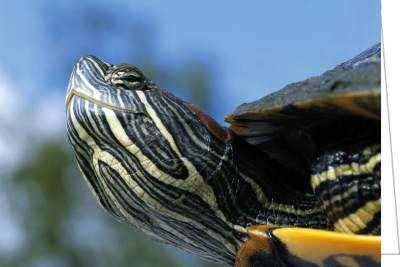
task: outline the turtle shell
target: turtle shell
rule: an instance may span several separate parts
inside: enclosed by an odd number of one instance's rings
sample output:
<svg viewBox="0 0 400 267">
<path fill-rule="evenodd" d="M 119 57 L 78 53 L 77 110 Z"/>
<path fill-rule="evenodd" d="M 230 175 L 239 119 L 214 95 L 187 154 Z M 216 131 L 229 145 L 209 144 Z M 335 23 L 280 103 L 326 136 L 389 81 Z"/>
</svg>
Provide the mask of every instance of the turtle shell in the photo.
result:
<svg viewBox="0 0 400 267">
<path fill-rule="evenodd" d="M 280 130 L 289 128 L 301 122 L 322 118 L 345 117 L 367 118 L 380 120 L 381 108 L 381 44 L 378 43 L 350 60 L 319 76 L 309 78 L 304 81 L 287 85 L 283 89 L 268 95 L 256 101 L 240 105 L 236 110 L 225 117 L 225 121 L 231 124 L 230 129 L 253 145 L 261 143 L 270 136 Z"/>
<path fill-rule="evenodd" d="M 362 133 L 376 135 L 376 129 L 380 128 L 381 106 L 381 44 L 378 43 L 355 57 L 316 77 L 311 77 L 303 81 L 287 85 L 281 90 L 270 94 L 254 102 L 242 104 L 236 110 L 225 117 L 225 121 L 231 124 L 229 128 L 249 143 L 262 150 L 285 165 L 305 172 L 309 170 L 310 162 L 314 160 L 316 154 L 343 138 L 349 139 Z M 340 132 L 344 134 L 335 134 Z"/>
</svg>

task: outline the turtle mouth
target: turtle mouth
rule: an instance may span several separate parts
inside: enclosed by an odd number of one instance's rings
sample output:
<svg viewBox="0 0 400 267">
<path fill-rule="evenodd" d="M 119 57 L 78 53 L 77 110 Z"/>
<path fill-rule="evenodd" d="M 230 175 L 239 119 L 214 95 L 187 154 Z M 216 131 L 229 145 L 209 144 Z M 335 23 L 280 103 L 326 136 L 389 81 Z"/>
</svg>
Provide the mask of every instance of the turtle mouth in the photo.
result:
<svg viewBox="0 0 400 267">
<path fill-rule="evenodd" d="M 135 116 L 136 120 L 140 117 L 149 117 L 147 113 L 141 112 L 135 112 L 131 110 L 115 107 L 103 102 L 99 101 L 87 96 L 81 96 L 81 94 L 71 94 L 68 99 L 66 105 L 66 113 L 67 117 L 71 116 L 71 112 L 74 113 L 75 105 L 79 102 L 84 103 L 84 102 L 93 104 L 92 108 L 85 105 L 80 107 L 80 111 L 81 113 L 84 109 L 85 111 L 91 113 L 93 117 L 95 113 L 93 113 L 93 107 L 96 109 L 100 109 L 104 112 L 110 111 L 114 111 L 117 116 L 121 116 L 121 112 L 130 113 L 130 114 L 141 115 L 138 117 Z"/>
<path fill-rule="evenodd" d="M 139 111 L 129 109 L 121 107 L 114 106 L 102 101 L 100 101 L 92 97 L 85 94 L 83 94 L 74 90 L 71 90 L 68 94 L 66 100 L 66 111 L 67 113 L 70 104 L 74 96 L 79 97 L 93 103 L 94 104 L 101 106 L 105 108 L 120 112 L 137 114 L 146 115 L 146 113 Z"/>
</svg>

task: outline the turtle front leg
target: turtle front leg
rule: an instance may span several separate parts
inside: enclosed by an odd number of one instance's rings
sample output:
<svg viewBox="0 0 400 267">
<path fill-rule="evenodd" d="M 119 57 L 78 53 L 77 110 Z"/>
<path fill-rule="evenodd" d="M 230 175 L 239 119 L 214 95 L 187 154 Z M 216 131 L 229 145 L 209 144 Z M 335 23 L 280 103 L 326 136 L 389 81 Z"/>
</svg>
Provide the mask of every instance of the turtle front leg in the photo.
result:
<svg viewBox="0 0 400 267">
<path fill-rule="evenodd" d="M 364 145 L 357 149 L 353 149 L 345 147 L 331 150 L 327 150 L 317 157 L 313 165 L 311 177 L 311 185 L 317 198 L 323 212 L 332 228 L 336 231 L 351 234 L 365 234 L 380 235 L 381 231 L 381 148 L 380 144 Z"/>
</svg>

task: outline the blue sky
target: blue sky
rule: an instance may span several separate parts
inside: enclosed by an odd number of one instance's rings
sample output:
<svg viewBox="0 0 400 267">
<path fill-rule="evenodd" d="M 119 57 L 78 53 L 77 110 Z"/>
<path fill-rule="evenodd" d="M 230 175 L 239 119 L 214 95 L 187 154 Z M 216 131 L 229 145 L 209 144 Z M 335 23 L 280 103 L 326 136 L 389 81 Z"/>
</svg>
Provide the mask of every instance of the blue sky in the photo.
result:
<svg viewBox="0 0 400 267">
<path fill-rule="evenodd" d="M 0 70 L 6 74 L 29 102 L 44 101 L 52 95 L 64 95 L 74 62 L 86 54 L 93 54 L 113 64 L 124 62 L 135 64 L 135 47 L 126 46 L 132 38 L 143 42 L 155 64 L 172 69 L 180 68 L 193 58 L 210 64 L 213 89 L 209 113 L 221 124 L 224 115 L 232 111 L 240 104 L 258 99 L 289 84 L 323 73 L 380 41 L 380 1 L 252 1 L 252 3 L 241 1 L 110 1 L 103 0 L 88 1 L 2 1 L 0 20 Z M 83 24 L 87 15 L 106 14 L 106 18 L 97 19 L 99 32 L 85 30 Z M 107 23 L 113 24 L 113 35 L 102 34 L 101 29 L 107 29 Z M 167 85 L 158 84 L 168 90 L 175 91 Z"/>
</svg>

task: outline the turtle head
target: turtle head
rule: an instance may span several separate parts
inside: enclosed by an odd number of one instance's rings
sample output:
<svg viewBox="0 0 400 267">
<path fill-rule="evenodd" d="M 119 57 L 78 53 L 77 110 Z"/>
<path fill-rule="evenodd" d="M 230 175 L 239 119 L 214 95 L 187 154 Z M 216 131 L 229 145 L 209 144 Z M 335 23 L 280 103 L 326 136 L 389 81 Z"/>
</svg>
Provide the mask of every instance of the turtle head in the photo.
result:
<svg viewBox="0 0 400 267">
<path fill-rule="evenodd" d="M 98 159 L 106 162 L 103 156 L 106 151 L 112 155 L 121 155 L 123 160 L 130 158 L 137 158 L 139 165 L 129 163 L 133 169 L 128 172 L 141 173 L 149 170 L 166 172 L 176 178 L 185 179 L 190 174 L 183 160 L 193 163 L 191 158 L 208 153 L 207 147 L 212 143 L 226 140 L 227 136 L 226 131 L 209 116 L 198 108 L 184 101 L 155 85 L 152 81 L 145 77 L 139 69 L 134 66 L 126 64 L 112 65 L 93 56 L 86 56 L 81 58 L 75 66 L 70 79 L 66 100 L 68 127 L 68 133 L 70 137 L 74 136 L 88 145 L 95 151 L 107 143 L 108 148 L 99 152 Z M 162 173 L 157 173 L 162 178 L 166 176 Z M 98 164 L 93 166 L 94 169 L 98 168 Z M 143 162 L 151 166 L 143 166 Z M 90 156 L 95 157 L 96 153 Z"/>
<path fill-rule="evenodd" d="M 67 120 L 67 132 L 80 168 L 88 185 L 100 204 L 110 215 L 139 232 L 157 241 L 179 247 L 187 251 L 220 263 L 233 262 L 236 251 L 242 242 L 235 240 L 233 227 L 219 210 L 213 188 L 207 183 L 222 157 L 226 144 L 227 135 L 225 130 L 201 110 L 158 87 L 135 67 L 127 64 L 112 65 L 92 56 L 84 56 L 75 66 L 71 76 L 66 98 Z"/>
</svg>

